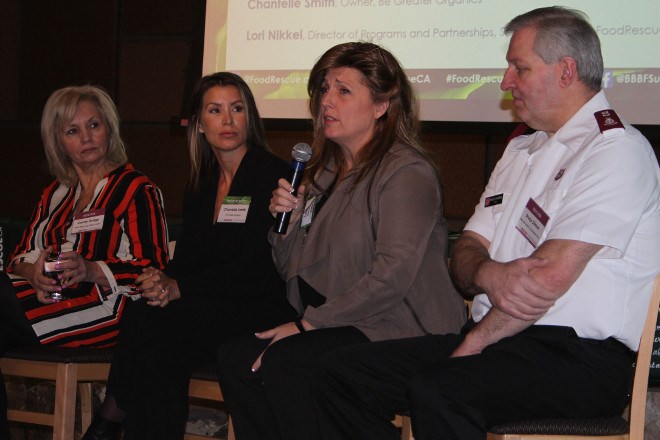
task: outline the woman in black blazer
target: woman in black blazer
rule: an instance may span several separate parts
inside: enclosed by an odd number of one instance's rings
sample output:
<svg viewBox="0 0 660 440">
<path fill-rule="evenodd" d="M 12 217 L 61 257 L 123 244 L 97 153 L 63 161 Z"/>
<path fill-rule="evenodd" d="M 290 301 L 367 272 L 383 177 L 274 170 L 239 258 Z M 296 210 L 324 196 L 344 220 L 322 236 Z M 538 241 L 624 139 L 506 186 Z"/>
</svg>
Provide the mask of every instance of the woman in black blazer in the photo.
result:
<svg viewBox="0 0 660 440">
<path fill-rule="evenodd" d="M 274 268 L 267 236 L 274 223 L 268 208 L 272 190 L 278 179 L 289 174 L 289 165 L 268 151 L 263 126 L 250 90 L 243 80 L 235 74 L 223 72 L 204 77 L 198 83 L 192 97 L 192 108 L 188 134 L 191 168 L 191 177 L 184 197 L 182 233 L 176 245 L 176 254 L 165 270 L 148 269 L 137 279 L 143 300 L 127 315 L 110 373 L 107 398 L 83 439 L 115 439 L 123 425 L 125 439 L 183 439 L 187 417 L 189 376 L 198 366 L 214 360 L 218 343 L 238 334 L 260 331 L 293 319 L 296 314 L 287 302 L 284 282 Z"/>
</svg>

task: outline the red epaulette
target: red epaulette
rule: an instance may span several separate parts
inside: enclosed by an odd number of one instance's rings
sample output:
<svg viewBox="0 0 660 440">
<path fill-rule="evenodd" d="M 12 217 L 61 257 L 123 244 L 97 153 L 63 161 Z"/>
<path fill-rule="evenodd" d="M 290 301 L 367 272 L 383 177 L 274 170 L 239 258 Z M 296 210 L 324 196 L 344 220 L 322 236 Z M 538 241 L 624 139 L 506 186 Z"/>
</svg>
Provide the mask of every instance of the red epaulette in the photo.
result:
<svg viewBox="0 0 660 440">
<path fill-rule="evenodd" d="M 595 112 L 594 115 L 598 124 L 601 133 L 604 133 L 609 130 L 616 129 L 620 129 L 625 130 L 624 126 L 622 122 L 614 110 L 610 109 Z"/>
</svg>

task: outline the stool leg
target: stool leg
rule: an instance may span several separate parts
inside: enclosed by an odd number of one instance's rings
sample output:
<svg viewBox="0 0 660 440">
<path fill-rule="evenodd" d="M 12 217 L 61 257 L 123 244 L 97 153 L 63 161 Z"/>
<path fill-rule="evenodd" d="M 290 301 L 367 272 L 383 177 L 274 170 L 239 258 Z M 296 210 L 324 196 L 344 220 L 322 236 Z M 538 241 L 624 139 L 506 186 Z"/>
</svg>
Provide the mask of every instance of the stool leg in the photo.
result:
<svg viewBox="0 0 660 440">
<path fill-rule="evenodd" d="M 93 414 L 93 384 L 90 382 L 83 383 L 78 383 L 78 390 L 80 395 L 81 409 L 81 432 L 85 433 L 91 423 Z"/>
<path fill-rule="evenodd" d="M 59 363 L 57 369 L 54 418 L 53 435 L 53 440 L 74 440 L 75 411 L 77 382 L 77 372 L 78 368 L 77 364 L 71 364 Z"/>
<path fill-rule="evenodd" d="M 227 440 L 235 440 L 235 436 L 234 432 L 233 423 L 231 417 L 229 417 L 228 426 L 228 431 Z"/>
<path fill-rule="evenodd" d="M 401 437 L 402 440 L 414 440 L 412 433 L 412 430 L 410 417 L 406 416 L 402 416 L 401 429 L 402 434 Z"/>
</svg>

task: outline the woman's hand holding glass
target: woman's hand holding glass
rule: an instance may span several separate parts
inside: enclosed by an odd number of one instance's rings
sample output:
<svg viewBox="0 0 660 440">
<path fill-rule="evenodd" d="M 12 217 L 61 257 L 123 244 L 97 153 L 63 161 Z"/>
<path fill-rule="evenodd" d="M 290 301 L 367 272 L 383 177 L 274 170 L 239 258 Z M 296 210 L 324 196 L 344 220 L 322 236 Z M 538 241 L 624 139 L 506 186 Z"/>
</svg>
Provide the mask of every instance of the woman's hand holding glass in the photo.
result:
<svg viewBox="0 0 660 440">
<path fill-rule="evenodd" d="M 46 260 L 46 256 L 53 251 L 53 247 L 50 246 L 43 250 L 35 263 L 20 263 L 14 268 L 14 273 L 26 279 L 30 285 L 34 288 L 38 301 L 42 303 L 48 304 L 58 301 L 50 298 L 50 292 L 58 292 L 62 290 L 59 280 L 46 276 L 44 272 L 44 268 Z"/>
<path fill-rule="evenodd" d="M 109 283 L 99 265 L 92 261 L 87 260 L 74 251 L 57 252 L 60 247 L 51 245 L 44 249 L 35 263 L 20 263 L 14 268 L 14 273 L 25 278 L 35 290 L 37 298 L 42 303 L 49 304 L 66 298 L 61 296 L 62 290 L 73 286 L 81 282 L 92 282 L 107 288 Z M 51 298 L 52 292 L 59 293 Z"/>
<path fill-rule="evenodd" d="M 63 288 L 71 287 L 81 282 L 96 282 L 95 277 L 92 275 L 96 272 L 95 263 L 85 259 L 76 252 L 74 251 L 68 251 L 64 252 L 60 252 L 57 261 L 55 268 L 62 271 L 58 276 L 60 284 Z"/>
<path fill-rule="evenodd" d="M 269 206 L 269 210 L 274 217 L 279 213 L 291 211 L 290 224 L 293 225 L 299 220 L 304 207 L 304 203 L 305 185 L 299 185 L 297 192 L 297 196 L 292 195 L 293 189 L 292 184 L 285 179 L 281 178 L 278 182 L 278 187 L 273 191 L 271 200 Z"/>
<path fill-rule="evenodd" d="M 170 301 L 178 299 L 181 297 L 177 282 L 173 279 L 162 272 L 162 271 L 152 267 L 144 268 L 142 273 L 136 279 L 136 285 L 137 285 L 142 297 L 148 300 L 150 305 L 164 307 L 169 304 Z"/>
</svg>

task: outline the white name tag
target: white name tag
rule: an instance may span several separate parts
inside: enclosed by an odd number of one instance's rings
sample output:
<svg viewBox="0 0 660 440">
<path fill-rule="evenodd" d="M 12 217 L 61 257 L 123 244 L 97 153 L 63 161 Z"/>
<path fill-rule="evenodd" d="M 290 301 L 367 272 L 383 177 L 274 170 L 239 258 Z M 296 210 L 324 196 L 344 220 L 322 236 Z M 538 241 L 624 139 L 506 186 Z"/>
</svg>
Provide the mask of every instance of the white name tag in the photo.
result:
<svg viewBox="0 0 660 440">
<path fill-rule="evenodd" d="M 531 198 L 530 198 L 517 224 L 516 228 L 527 240 L 532 246 L 536 248 L 540 241 L 549 218 L 542 208 Z"/>
<path fill-rule="evenodd" d="M 245 223 L 251 201 L 251 197 L 247 196 L 228 196 L 224 198 L 218 215 L 217 222 L 222 223 Z"/>
<path fill-rule="evenodd" d="M 312 197 L 306 201 L 304 210 L 302 214 L 301 224 L 301 228 L 306 228 L 311 224 L 313 220 L 316 202 L 316 196 Z"/>
<path fill-rule="evenodd" d="M 91 211 L 81 212 L 74 216 L 70 232 L 74 234 L 85 232 L 101 230 L 103 226 L 105 212 L 104 208 Z"/>
</svg>

